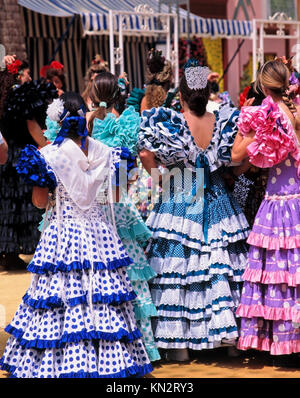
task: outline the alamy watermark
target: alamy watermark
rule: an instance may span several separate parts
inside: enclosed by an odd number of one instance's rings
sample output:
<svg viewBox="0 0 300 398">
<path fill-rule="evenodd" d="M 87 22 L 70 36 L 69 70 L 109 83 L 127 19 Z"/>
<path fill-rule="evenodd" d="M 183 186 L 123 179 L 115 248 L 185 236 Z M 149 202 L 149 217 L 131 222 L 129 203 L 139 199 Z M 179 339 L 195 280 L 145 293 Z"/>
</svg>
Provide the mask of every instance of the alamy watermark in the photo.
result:
<svg viewBox="0 0 300 398">
<path fill-rule="evenodd" d="M 134 168 L 127 176 L 127 161 L 121 160 L 118 176 L 119 184 L 119 192 L 126 193 L 130 185 L 130 196 L 147 198 L 148 202 L 154 205 L 157 203 L 164 204 L 171 202 L 175 204 L 183 204 L 192 206 L 187 206 L 187 210 L 189 214 L 198 214 L 202 211 L 203 205 L 205 180 L 204 182 L 204 168 L 198 168 L 193 169 L 187 168 L 181 168 L 175 167 L 170 170 L 166 168 L 162 169 L 156 168 L 151 169 L 151 173 L 146 181 L 141 168 Z M 121 195 L 117 201 L 115 196 L 112 200 L 120 202 L 126 201 L 126 195 Z"/>
</svg>

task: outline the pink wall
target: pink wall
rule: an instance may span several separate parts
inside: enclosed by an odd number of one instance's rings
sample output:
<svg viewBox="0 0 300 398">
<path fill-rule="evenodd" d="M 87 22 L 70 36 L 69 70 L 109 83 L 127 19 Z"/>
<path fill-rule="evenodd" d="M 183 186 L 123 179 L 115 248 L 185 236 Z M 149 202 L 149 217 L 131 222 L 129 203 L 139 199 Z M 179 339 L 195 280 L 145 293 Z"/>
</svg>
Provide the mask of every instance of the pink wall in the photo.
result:
<svg viewBox="0 0 300 398">
<path fill-rule="evenodd" d="M 249 61 L 249 55 L 252 55 L 252 40 L 247 39 L 236 57 L 227 74 L 227 88 L 235 104 L 237 105 L 240 91 L 240 79 L 243 73 L 243 66 Z M 284 40 L 273 40 L 269 39 L 264 41 L 265 53 L 274 53 L 279 56 L 286 55 L 286 45 Z M 251 0 L 256 14 L 254 17 L 251 7 L 247 9 L 251 19 L 254 18 L 259 19 L 261 18 L 266 19 L 266 0 Z M 228 39 L 226 44 L 227 46 L 227 62 L 229 62 L 237 48 L 240 41 L 239 39 Z M 235 7 L 237 3 L 237 0 L 228 0 L 227 9 L 227 18 L 232 20 L 234 13 Z M 243 11 L 240 9 L 238 19 L 244 20 L 245 18 Z M 226 66 L 226 59 L 225 61 L 224 69 Z M 291 47 L 292 49 L 292 42 Z"/>
</svg>

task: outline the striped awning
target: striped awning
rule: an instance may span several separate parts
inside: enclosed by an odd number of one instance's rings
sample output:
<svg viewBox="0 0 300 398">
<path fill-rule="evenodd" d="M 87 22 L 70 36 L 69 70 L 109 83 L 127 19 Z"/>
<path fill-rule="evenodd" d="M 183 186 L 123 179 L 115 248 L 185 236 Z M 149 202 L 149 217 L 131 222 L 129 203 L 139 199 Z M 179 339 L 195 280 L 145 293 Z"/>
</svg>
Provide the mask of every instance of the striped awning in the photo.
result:
<svg viewBox="0 0 300 398">
<path fill-rule="evenodd" d="M 54 0 L 18 0 L 18 4 L 40 14 L 57 17 L 68 17 L 78 13 L 81 17 L 83 31 L 89 34 L 103 34 L 108 33 L 109 27 L 109 10 L 129 12 L 130 14 L 123 20 L 124 34 L 136 34 L 149 35 L 152 30 L 156 30 L 159 24 L 159 20 L 155 15 L 159 10 L 159 0 Z M 190 33 L 193 35 L 216 38 L 221 37 L 236 37 L 250 38 L 252 33 L 252 21 L 247 21 L 227 20 L 203 18 L 190 13 Z M 152 16 L 145 18 L 138 16 L 135 12 L 135 8 L 143 3 L 149 5 L 154 11 Z M 184 35 L 188 33 L 188 28 L 187 11 L 180 9 L 179 25 L 180 27 L 180 34 Z M 114 25 L 117 31 L 119 19 L 119 15 L 114 15 Z M 160 11 L 166 13 L 171 12 L 168 6 L 162 5 Z M 175 10 L 174 6 L 171 10 L 173 14 Z"/>
</svg>

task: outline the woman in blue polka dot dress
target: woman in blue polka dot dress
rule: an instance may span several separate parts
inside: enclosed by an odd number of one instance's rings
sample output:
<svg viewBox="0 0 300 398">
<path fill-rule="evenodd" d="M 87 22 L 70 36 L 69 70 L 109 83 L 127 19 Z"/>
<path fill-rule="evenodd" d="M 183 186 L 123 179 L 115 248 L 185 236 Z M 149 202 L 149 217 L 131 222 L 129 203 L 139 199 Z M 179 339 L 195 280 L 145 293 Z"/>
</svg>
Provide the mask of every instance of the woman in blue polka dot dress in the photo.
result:
<svg viewBox="0 0 300 398">
<path fill-rule="evenodd" d="M 126 269 L 132 261 L 128 256 L 119 238 L 113 221 L 109 223 L 98 201 L 99 191 L 112 205 L 113 187 L 112 181 L 121 159 L 131 160 L 130 152 L 124 148 L 111 148 L 87 136 L 84 104 L 81 97 L 72 93 L 66 93 L 61 97 L 64 107 L 57 112 L 61 129 L 54 143 L 43 148 L 40 152 L 30 146 L 24 149 L 17 167 L 18 172 L 33 188 L 33 203 L 40 208 L 53 206 L 49 224 L 45 227 L 33 258 L 28 268 L 32 275 L 32 282 L 6 331 L 11 334 L 0 362 L 2 369 L 10 372 L 12 377 L 23 378 L 100 378 L 141 377 L 153 370 L 135 320 L 132 302 L 136 296 L 129 280 Z"/>
<path fill-rule="evenodd" d="M 245 241 L 249 233 L 248 223 L 240 207 L 228 189 L 222 176 L 226 167 L 231 165 L 231 152 L 237 130 L 236 122 L 240 113 L 228 103 L 223 104 L 218 111 L 213 114 L 205 111 L 210 92 L 207 80 L 209 72 L 208 68 L 203 68 L 195 61 L 190 61 L 186 66 L 179 89 L 184 114 L 162 107 L 143 112 L 139 136 L 139 154 L 145 168 L 161 186 L 162 191 L 146 223 L 152 232 L 149 244 L 146 250 L 150 264 L 158 275 L 150 282 L 150 289 L 158 314 L 153 326 L 157 347 L 166 350 L 167 359 L 181 361 L 189 360 L 189 350 L 212 349 L 226 345 L 235 346 L 238 336 L 238 323 L 235 316 L 235 312 L 240 301 L 242 278 L 247 259 L 247 247 Z M 165 166 L 161 173 L 159 166 Z"/>
</svg>

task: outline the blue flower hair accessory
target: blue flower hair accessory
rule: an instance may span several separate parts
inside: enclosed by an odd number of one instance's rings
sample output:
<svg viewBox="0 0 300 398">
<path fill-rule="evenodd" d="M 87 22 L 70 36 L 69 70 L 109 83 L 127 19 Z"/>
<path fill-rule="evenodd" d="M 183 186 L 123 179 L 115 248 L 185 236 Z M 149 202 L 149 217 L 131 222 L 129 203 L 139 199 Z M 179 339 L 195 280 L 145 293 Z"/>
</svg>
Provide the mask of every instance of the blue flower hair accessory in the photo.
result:
<svg viewBox="0 0 300 398">
<path fill-rule="evenodd" d="M 56 145 L 61 145 L 61 144 L 64 140 L 64 139 L 68 137 L 71 127 L 71 122 L 73 121 L 77 121 L 78 123 L 76 133 L 80 136 L 82 137 L 81 143 L 82 142 L 81 148 L 85 149 L 84 143 L 88 133 L 86 126 L 86 121 L 85 117 L 79 116 L 73 116 L 71 117 L 67 117 L 63 120 L 61 129 L 60 130 L 53 144 Z"/>
<path fill-rule="evenodd" d="M 208 77 L 210 73 L 210 69 L 207 67 L 203 67 L 199 65 L 199 61 L 196 59 L 191 59 L 185 64 L 184 69 L 185 76 L 187 83 L 188 87 L 192 90 L 198 90 L 203 89 L 207 86 L 208 82 Z"/>
<path fill-rule="evenodd" d="M 64 139 L 68 137 L 71 127 L 71 121 L 78 121 L 76 133 L 82 137 L 82 143 L 81 148 L 85 149 L 84 143 L 88 133 L 86 126 L 86 120 L 85 116 L 86 112 L 86 108 L 83 104 L 77 112 L 78 116 L 69 116 L 70 112 L 65 109 L 62 113 L 60 117 L 61 128 L 57 135 L 57 136 L 53 144 L 56 145 L 61 145 Z"/>
</svg>

